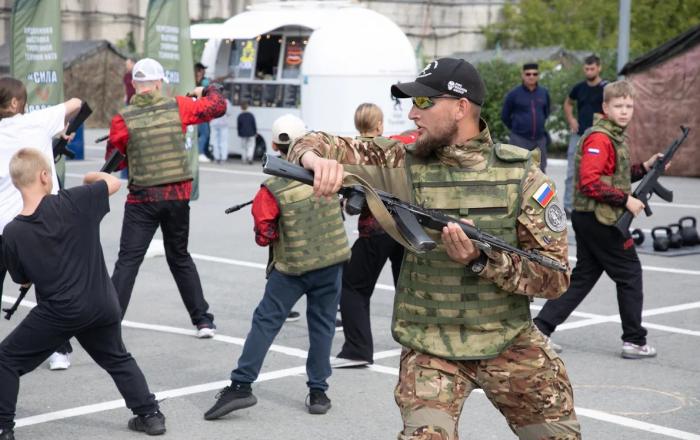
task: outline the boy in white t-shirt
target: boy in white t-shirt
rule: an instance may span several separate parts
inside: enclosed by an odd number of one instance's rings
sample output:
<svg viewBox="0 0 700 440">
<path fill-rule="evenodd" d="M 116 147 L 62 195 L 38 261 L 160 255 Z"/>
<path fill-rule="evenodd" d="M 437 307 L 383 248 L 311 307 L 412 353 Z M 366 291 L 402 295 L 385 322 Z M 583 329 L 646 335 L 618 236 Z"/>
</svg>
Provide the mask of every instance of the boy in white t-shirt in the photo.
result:
<svg viewBox="0 0 700 440">
<path fill-rule="evenodd" d="M 9 173 L 9 162 L 14 153 L 25 147 L 37 148 L 45 155 L 51 166 L 53 185 L 53 194 L 57 194 L 59 187 L 53 158 L 52 139 L 64 130 L 66 122 L 77 113 L 82 103 L 80 99 L 73 98 L 63 103 L 29 113 L 24 113 L 27 97 L 27 90 L 20 80 L 9 77 L 0 78 L 0 245 L 2 241 L 2 232 L 5 227 L 21 211 L 23 204 L 20 192 L 13 186 Z M 65 369 L 70 365 L 66 352 L 52 358 L 55 369 Z M 6 272 L 4 264 L 0 259 L 0 298 Z"/>
</svg>

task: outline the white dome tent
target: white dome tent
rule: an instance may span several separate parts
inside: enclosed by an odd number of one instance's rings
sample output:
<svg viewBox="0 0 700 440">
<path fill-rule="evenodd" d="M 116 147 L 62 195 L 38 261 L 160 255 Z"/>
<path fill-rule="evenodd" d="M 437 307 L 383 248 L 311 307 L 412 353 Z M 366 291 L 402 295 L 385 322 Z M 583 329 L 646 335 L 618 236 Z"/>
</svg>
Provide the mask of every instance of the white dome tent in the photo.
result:
<svg viewBox="0 0 700 440">
<path fill-rule="evenodd" d="M 407 117 L 411 104 L 391 99 L 390 84 L 415 80 L 417 68 L 413 47 L 399 27 L 388 18 L 374 11 L 350 3 L 349 2 L 285 2 L 256 5 L 220 24 L 204 24 L 191 26 L 191 38 L 207 40 L 201 62 L 208 66 L 207 76 L 216 78 L 227 77 L 224 81 L 228 97 L 236 107 L 247 100 L 258 123 L 258 131 L 269 149 L 272 122 L 286 112 L 300 116 L 310 129 L 351 136 L 355 135 L 353 116 L 355 108 L 362 102 L 371 102 L 381 106 L 385 116 L 385 134 L 396 134 L 414 127 Z M 234 153 L 240 150 L 235 133 L 235 119 L 231 124 Z"/>
</svg>

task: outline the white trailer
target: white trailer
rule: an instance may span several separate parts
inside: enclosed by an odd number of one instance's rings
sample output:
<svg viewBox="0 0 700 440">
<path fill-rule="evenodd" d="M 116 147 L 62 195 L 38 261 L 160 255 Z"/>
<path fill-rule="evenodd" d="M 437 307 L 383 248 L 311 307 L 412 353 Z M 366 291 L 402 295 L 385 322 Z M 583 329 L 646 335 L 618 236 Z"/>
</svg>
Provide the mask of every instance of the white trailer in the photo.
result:
<svg viewBox="0 0 700 440">
<path fill-rule="evenodd" d="M 291 113 L 301 117 L 309 130 L 320 130 L 342 135 L 355 136 L 353 117 L 356 107 L 363 102 L 372 102 L 381 107 L 385 116 L 385 134 L 396 134 L 415 127 L 406 117 L 411 105 L 391 98 L 390 85 L 399 82 L 414 81 L 418 69 L 413 47 L 401 29 L 387 17 L 366 8 L 347 2 L 290 2 L 258 4 L 220 24 L 201 24 L 191 26 L 191 38 L 207 40 L 202 58 L 210 78 L 225 78 L 224 83 L 227 96 L 235 107 L 235 117 L 240 111 L 240 104 L 245 100 L 256 118 L 259 133 L 256 151 L 258 156 L 270 148 L 272 122 L 281 115 Z M 231 154 L 241 154 L 234 116 L 230 122 Z"/>
</svg>

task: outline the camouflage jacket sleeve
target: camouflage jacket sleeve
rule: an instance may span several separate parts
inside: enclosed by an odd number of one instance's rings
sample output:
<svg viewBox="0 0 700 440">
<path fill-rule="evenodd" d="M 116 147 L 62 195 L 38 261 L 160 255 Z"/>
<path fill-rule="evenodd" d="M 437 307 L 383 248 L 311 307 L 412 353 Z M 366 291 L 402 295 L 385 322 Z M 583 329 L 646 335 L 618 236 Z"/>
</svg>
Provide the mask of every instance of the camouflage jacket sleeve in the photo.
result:
<svg viewBox="0 0 700 440">
<path fill-rule="evenodd" d="M 523 185 L 521 211 L 517 221 L 517 232 L 519 247 L 524 250 L 536 250 L 568 266 L 568 246 L 566 218 L 561 204 L 558 199 L 555 187 L 551 179 L 542 173 L 537 166 L 532 166 Z M 516 255 L 492 252 L 482 276 L 493 281 L 504 290 L 523 295 L 553 299 L 558 297 L 568 289 L 570 278 L 570 269 L 563 273 L 547 268 Z M 534 197 L 539 191 L 546 184 L 555 193 L 552 199 L 543 207 Z"/>
<path fill-rule="evenodd" d="M 296 141 L 289 152 L 288 161 L 299 164 L 301 156 L 310 151 L 323 158 L 334 159 L 343 164 L 352 165 L 371 165 L 392 168 L 404 166 L 405 150 L 404 144 L 397 142 L 384 148 L 371 141 L 335 136 L 322 132 L 311 132 Z"/>
</svg>

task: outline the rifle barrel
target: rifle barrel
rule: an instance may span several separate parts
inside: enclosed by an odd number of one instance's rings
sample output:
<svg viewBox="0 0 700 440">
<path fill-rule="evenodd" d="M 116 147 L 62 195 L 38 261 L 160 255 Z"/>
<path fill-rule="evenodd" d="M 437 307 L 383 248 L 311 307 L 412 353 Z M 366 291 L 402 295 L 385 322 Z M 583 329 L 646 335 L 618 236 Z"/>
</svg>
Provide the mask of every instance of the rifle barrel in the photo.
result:
<svg viewBox="0 0 700 440">
<path fill-rule="evenodd" d="M 250 200 L 250 201 L 236 205 L 233 206 L 225 210 L 225 214 L 229 214 L 233 212 L 235 212 L 243 208 L 244 207 L 253 203 L 253 200 Z"/>
</svg>

